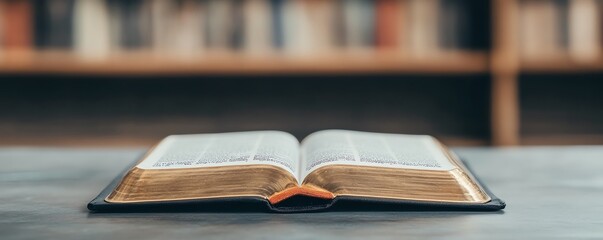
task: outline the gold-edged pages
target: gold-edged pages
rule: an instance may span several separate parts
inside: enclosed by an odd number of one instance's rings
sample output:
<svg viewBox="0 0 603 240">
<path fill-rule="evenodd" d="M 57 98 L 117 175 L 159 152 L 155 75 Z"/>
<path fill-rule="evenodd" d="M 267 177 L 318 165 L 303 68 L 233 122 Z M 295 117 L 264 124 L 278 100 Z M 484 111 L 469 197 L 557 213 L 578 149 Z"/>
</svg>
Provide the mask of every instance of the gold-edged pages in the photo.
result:
<svg viewBox="0 0 603 240">
<path fill-rule="evenodd" d="M 455 156 L 436 140 L 428 136 L 372 133 L 338 130 L 327 130 L 314 133 L 304 139 L 301 146 L 293 136 L 283 132 L 269 131 L 211 134 L 176 135 L 166 138 L 147 154 L 136 166 L 130 170 L 105 201 L 118 203 L 151 202 L 237 197 L 258 197 L 268 199 L 273 203 L 277 203 L 292 195 L 299 194 L 325 198 L 340 196 L 357 196 L 384 199 L 396 199 L 439 202 L 483 203 L 489 201 L 489 197 Z"/>
</svg>

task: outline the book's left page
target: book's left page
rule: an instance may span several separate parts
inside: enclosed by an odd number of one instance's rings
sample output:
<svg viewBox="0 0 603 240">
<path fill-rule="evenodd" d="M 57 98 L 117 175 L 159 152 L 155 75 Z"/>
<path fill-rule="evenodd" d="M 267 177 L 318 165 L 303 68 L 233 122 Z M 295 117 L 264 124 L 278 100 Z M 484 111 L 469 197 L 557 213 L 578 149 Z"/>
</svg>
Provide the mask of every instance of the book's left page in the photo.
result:
<svg viewBox="0 0 603 240">
<path fill-rule="evenodd" d="M 167 169 L 213 167 L 262 164 L 272 165 L 283 169 L 295 176 L 298 171 L 299 145 L 297 139 L 288 133 L 276 131 L 253 131 L 251 132 L 241 132 L 210 134 L 171 135 L 162 140 L 155 148 L 137 167 L 143 169 Z"/>
<path fill-rule="evenodd" d="M 132 169 L 126 175 L 113 192 L 106 200 L 110 202 L 128 202 L 161 201 L 250 196 L 259 197 L 267 199 L 273 194 L 298 185 L 296 174 L 298 170 L 299 159 L 299 143 L 296 138 L 286 132 L 270 131 L 245 132 L 210 134 L 173 135 L 164 139 L 152 150 Z"/>
</svg>

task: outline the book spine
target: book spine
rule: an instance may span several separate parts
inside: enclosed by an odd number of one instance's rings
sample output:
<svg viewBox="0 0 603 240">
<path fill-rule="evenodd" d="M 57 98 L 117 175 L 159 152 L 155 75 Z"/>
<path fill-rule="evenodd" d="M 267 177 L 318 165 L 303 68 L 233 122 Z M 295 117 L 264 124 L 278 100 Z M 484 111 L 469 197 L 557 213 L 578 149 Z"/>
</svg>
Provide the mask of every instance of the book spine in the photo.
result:
<svg viewBox="0 0 603 240">
<path fill-rule="evenodd" d="M 171 40 L 172 40 L 169 45 L 172 51 L 171 52 L 177 56 L 184 58 L 192 58 L 201 52 L 203 41 L 203 34 L 202 30 L 203 18 L 203 9 L 201 3 L 195 0 L 182 0 L 175 5 L 175 15 L 171 17 L 170 26 Z"/>
<path fill-rule="evenodd" d="M 232 17 L 233 15 L 233 30 L 231 38 L 231 47 L 236 50 L 243 48 L 244 35 L 243 20 L 244 20 L 243 15 L 244 14 L 243 7 L 243 0 L 233 0 Z"/>
<path fill-rule="evenodd" d="M 315 53 L 319 54 L 323 54 L 329 51 L 332 51 L 335 46 L 335 16 L 336 12 L 335 9 L 336 5 L 335 1 L 320 1 L 306 0 L 306 15 L 309 28 L 309 32 L 312 42 L 312 47 Z"/>
<path fill-rule="evenodd" d="M 529 1 L 523 1 L 520 7 L 520 37 L 522 57 L 530 59 L 539 59 L 551 57 L 558 57 L 565 51 L 563 27 L 558 24 L 562 21 L 563 13 L 562 6 L 553 1 L 539 1 L 531 0 Z"/>
<path fill-rule="evenodd" d="M 569 18 L 568 14 L 569 2 L 571 0 L 554 0 L 554 4 L 556 5 L 557 14 L 558 18 L 556 23 L 558 27 L 559 39 L 559 43 L 563 49 L 563 52 L 567 50 L 569 46 L 569 21 L 568 23 Z"/>
<path fill-rule="evenodd" d="M 344 20 L 345 16 L 344 8 L 345 4 L 345 0 L 335 0 L 334 23 L 334 29 L 335 27 L 334 35 L 335 45 L 337 49 L 341 49 L 345 47 L 346 43 L 345 34 L 346 36 L 346 24 Z"/>
<path fill-rule="evenodd" d="M 601 41 L 601 36 L 599 23 L 599 14 L 597 4 L 594 0 L 571 0 L 569 7 L 569 23 L 570 27 L 569 42 L 569 47 L 570 55 L 575 61 L 588 62 L 598 59 L 600 54 L 601 49 L 600 45 Z"/>
<path fill-rule="evenodd" d="M 138 27 L 140 34 L 140 42 L 139 47 L 144 48 L 148 48 L 152 47 L 152 36 L 153 38 L 152 30 L 153 32 L 152 25 L 152 1 L 146 0 L 140 0 L 137 6 L 139 10 L 138 9 L 139 14 L 138 21 Z"/>
<path fill-rule="evenodd" d="M 140 27 L 140 10 L 139 5 L 141 4 L 141 0 L 127 0 L 125 1 L 119 1 L 119 13 L 122 20 L 121 24 L 122 28 L 120 30 L 120 46 L 126 49 L 131 49 L 139 47 L 142 43 L 142 35 Z"/>
<path fill-rule="evenodd" d="M 8 0 L 4 2 L 3 12 L 0 17 L 3 17 L 3 28 L 5 32 L 3 41 L 5 48 L 12 50 L 30 50 L 33 46 L 33 37 L 32 26 L 33 26 L 32 17 L 33 11 L 32 2 L 28 0 Z"/>
<path fill-rule="evenodd" d="M 397 44 L 399 50 L 404 52 L 408 52 L 409 42 L 409 17 L 408 0 L 398 0 L 396 5 L 398 18 L 397 17 L 398 23 L 393 31 L 395 31 L 397 35 Z"/>
<path fill-rule="evenodd" d="M 388 49 L 397 47 L 399 43 L 399 37 L 398 30 L 400 29 L 399 25 L 402 24 L 400 10 L 398 6 L 398 2 L 395 0 L 379 0 L 375 3 L 377 4 L 376 9 L 377 14 L 376 21 L 376 45 L 378 49 Z"/>
<path fill-rule="evenodd" d="M 438 47 L 437 31 L 438 32 L 437 26 L 438 20 L 438 0 L 408 0 L 409 16 L 409 46 L 412 54 L 418 57 L 431 56 Z"/>
<path fill-rule="evenodd" d="M 361 38 L 359 31 L 358 21 L 360 21 L 360 14 L 358 8 L 357 10 L 359 4 L 359 0 L 347 0 L 343 1 L 342 10 L 343 34 L 342 41 L 343 39 L 343 45 L 347 48 L 351 48 L 355 45 L 359 45 Z"/>
<path fill-rule="evenodd" d="M 558 24 L 562 15 L 560 14 L 561 10 L 559 5 L 554 2 L 549 0 L 545 2 L 541 8 L 543 12 L 543 16 L 544 20 L 542 20 L 541 27 L 543 31 L 543 36 L 547 36 L 543 41 L 542 45 L 546 48 L 545 51 L 546 56 L 556 57 L 560 56 L 565 50 L 563 46 L 563 40 L 561 29 Z"/>
<path fill-rule="evenodd" d="M 34 0 L 35 44 L 37 48 L 70 48 L 73 44 L 73 22 L 74 0 L 55 0 L 51 1 L 43 0 Z"/>
<path fill-rule="evenodd" d="M 600 47 L 603 46 L 603 1 L 598 1 L 598 17 L 599 15 L 598 23 L 597 23 L 599 27 L 598 32 L 599 30 L 600 38 L 599 36 L 600 40 L 599 45 Z"/>
<path fill-rule="evenodd" d="M 236 2 L 231 0 L 209 0 L 207 3 L 207 14 L 205 19 L 206 23 L 207 46 L 209 48 L 221 51 L 233 48 L 236 43 L 235 39 L 240 29 L 236 28 L 236 22 L 240 22 L 235 15 L 237 11 L 236 9 Z"/>
<path fill-rule="evenodd" d="M 106 0 L 106 2 L 109 18 L 109 28 L 110 50 L 112 51 L 120 49 L 120 41 L 121 23 L 122 19 L 120 17 L 118 3 L 120 2 L 117 0 Z"/>
<path fill-rule="evenodd" d="M 155 51 L 159 53 L 165 53 L 169 51 L 170 46 L 171 42 L 170 39 L 172 35 L 171 32 L 174 18 L 177 17 L 175 13 L 176 7 L 173 1 L 159 0 L 152 0 L 151 7 L 152 17 L 151 21 L 152 29 L 152 45 Z"/>
<path fill-rule="evenodd" d="M 360 1 L 362 12 L 362 17 L 364 21 L 361 22 L 361 29 L 362 29 L 361 33 L 363 37 L 362 45 L 365 47 L 374 47 L 376 43 L 376 8 L 374 0 L 362 0 Z"/>
<path fill-rule="evenodd" d="M 313 40 L 311 35 L 308 17 L 307 0 L 289 0 L 284 7 L 285 19 L 284 17 L 285 37 L 284 49 L 287 54 L 293 56 L 305 55 L 311 51 L 312 41 Z"/>
<path fill-rule="evenodd" d="M 536 50 L 538 46 L 534 43 L 538 36 L 534 35 L 536 30 L 534 29 L 537 24 L 535 21 L 535 16 L 534 11 L 533 2 L 525 1 L 521 1 L 519 4 L 519 29 L 520 47 L 520 51 L 523 58 L 529 58 L 535 55 Z"/>
<path fill-rule="evenodd" d="M 461 38 L 463 35 L 462 29 L 464 26 L 463 18 L 465 14 L 461 0 L 440 0 L 439 12 L 438 35 L 439 45 L 441 49 L 454 49 L 461 48 L 463 44 Z"/>
<path fill-rule="evenodd" d="M 105 0 L 80 0 L 75 3 L 74 29 L 75 47 L 76 53 L 81 57 L 85 59 L 97 60 L 105 58 L 109 54 L 110 48 L 109 12 Z"/>
<path fill-rule="evenodd" d="M 119 25 L 117 30 L 119 47 L 126 49 L 137 49 L 149 46 L 151 42 L 151 20 L 150 16 L 151 8 L 150 2 L 141 0 L 127 0 L 121 1 L 117 0 L 113 0 L 116 13 L 118 19 L 116 24 Z"/>
<path fill-rule="evenodd" d="M 49 40 L 50 30 L 48 25 L 50 25 L 49 22 L 48 10 L 49 8 L 48 6 L 50 1 L 38 0 L 33 0 L 33 6 L 34 28 L 33 26 L 34 32 L 34 46 L 38 48 L 42 48 L 46 46 Z"/>
<path fill-rule="evenodd" d="M 244 2 L 243 11 L 244 9 L 243 18 L 244 18 L 243 22 L 244 26 L 243 29 L 244 35 L 243 39 L 245 51 L 250 54 L 262 54 L 270 52 L 272 47 L 271 40 L 272 32 L 271 25 L 272 27 L 271 8 L 269 0 L 248 0 Z"/>
<path fill-rule="evenodd" d="M 0 1 L 0 61 L 1 59 L 3 50 L 4 50 L 5 28 L 4 20 L 5 20 L 3 15 L 5 10 L 4 1 Z"/>
<path fill-rule="evenodd" d="M 352 49 L 363 48 L 374 45 L 375 25 L 375 11 L 373 2 L 370 0 L 346 0 L 343 6 L 344 38 L 344 42 L 346 46 Z"/>
<path fill-rule="evenodd" d="M 285 5 L 288 0 L 270 0 L 271 7 L 272 27 L 272 42 L 274 46 L 278 49 L 282 49 L 284 46 L 284 18 L 284 9 Z"/>
</svg>

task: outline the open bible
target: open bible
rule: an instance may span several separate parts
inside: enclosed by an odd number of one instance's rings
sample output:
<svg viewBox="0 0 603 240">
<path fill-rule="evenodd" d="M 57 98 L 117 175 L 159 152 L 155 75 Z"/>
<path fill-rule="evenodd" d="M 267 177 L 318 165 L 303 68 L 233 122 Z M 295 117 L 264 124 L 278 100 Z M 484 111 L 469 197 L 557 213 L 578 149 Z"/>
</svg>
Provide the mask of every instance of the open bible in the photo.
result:
<svg viewBox="0 0 603 240">
<path fill-rule="evenodd" d="M 421 208 L 481 210 L 500 210 L 506 205 L 486 190 L 459 159 L 435 138 L 424 135 L 412 135 L 372 133 L 342 130 L 323 130 L 309 135 L 300 144 L 295 137 L 285 132 L 275 131 L 263 131 L 205 134 L 173 135 L 165 138 L 110 185 L 88 205 L 89 210 L 104 211 L 139 209 L 160 209 L 172 207 L 191 207 L 195 208 L 245 205 L 251 203 L 271 210 L 287 212 L 318 210 L 353 203 L 362 203 L 354 206 L 405 206 L 410 209 Z"/>
</svg>

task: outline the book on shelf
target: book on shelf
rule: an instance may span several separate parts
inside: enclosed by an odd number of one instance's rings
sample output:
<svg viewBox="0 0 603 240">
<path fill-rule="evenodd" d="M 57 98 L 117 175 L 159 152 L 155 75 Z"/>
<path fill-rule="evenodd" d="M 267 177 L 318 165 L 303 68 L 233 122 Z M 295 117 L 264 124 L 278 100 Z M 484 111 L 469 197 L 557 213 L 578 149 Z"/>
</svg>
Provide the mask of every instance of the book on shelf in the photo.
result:
<svg viewBox="0 0 603 240">
<path fill-rule="evenodd" d="M 336 29 L 335 9 L 337 5 L 336 1 L 305 1 L 305 9 L 310 28 L 309 31 L 310 35 L 308 38 L 312 43 L 312 48 L 317 52 L 326 52 L 333 51 L 336 46 Z M 311 53 L 314 51 L 308 51 Z"/>
<path fill-rule="evenodd" d="M 282 49 L 284 46 L 285 38 L 284 27 L 285 29 L 284 22 L 284 12 L 286 0 L 270 0 L 271 20 L 271 25 L 272 43 L 275 49 Z"/>
<path fill-rule="evenodd" d="M 470 2 L 462 0 L 327 0 L 316 1 L 300 0 L 60 0 L 53 1 L 38 0 L 0 0 L 0 23 L 1 49 L 11 48 L 71 51 L 84 59 L 98 60 L 130 50 L 143 51 L 185 58 L 206 56 L 210 52 L 235 52 L 255 56 L 279 54 L 287 56 L 322 56 L 337 52 L 353 52 L 361 48 L 365 52 L 374 52 L 380 50 L 395 50 L 396 54 L 412 53 L 417 56 L 430 55 L 444 51 L 469 48 L 466 40 L 473 34 L 468 26 L 473 13 L 467 10 Z"/>
<path fill-rule="evenodd" d="M 438 47 L 438 0 L 408 0 L 409 18 L 408 34 L 409 36 L 409 51 L 414 55 L 421 57 L 431 56 L 437 53 Z"/>
<path fill-rule="evenodd" d="M 242 7 L 240 1 L 228 0 L 208 0 L 206 5 L 207 15 L 205 19 L 207 40 L 206 45 L 210 48 L 220 50 L 235 49 L 239 47 L 243 36 L 241 27 L 239 27 L 242 19 L 237 16 L 237 13 L 242 12 L 240 8 Z"/>
<path fill-rule="evenodd" d="M 308 21 L 306 17 L 305 6 L 304 1 L 289 0 L 284 2 L 282 6 L 284 27 L 282 31 L 284 41 L 281 49 L 283 53 L 294 55 L 301 55 L 308 50 L 310 43 L 306 40 L 310 38 Z"/>
<path fill-rule="evenodd" d="M 468 30 L 469 19 L 468 4 L 462 0 L 440 0 L 439 5 L 438 39 L 439 47 L 443 49 L 462 49 L 471 47 L 469 42 L 471 34 Z"/>
<path fill-rule="evenodd" d="M 562 9 L 559 9 L 559 5 L 554 1 L 531 0 L 521 1 L 520 8 L 520 27 L 521 51 L 524 58 L 534 59 L 535 58 L 544 58 L 552 56 L 557 56 L 564 51 L 561 31 L 561 27 L 558 23 Z"/>
<path fill-rule="evenodd" d="M 342 39 L 344 39 L 344 46 L 353 49 L 363 49 L 372 46 L 374 42 L 375 28 L 375 12 L 374 5 L 372 0 L 349 0 L 347 1 L 343 1 L 343 14 L 342 18 L 343 24 L 343 31 L 344 35 Z"/>
<path fill-rule="evenodd" d="M 3 14 L 4 10 L 3 11 L 4 6 L 3 2 L 0 2 L 0 53 L 0 57 L 2 57 L 1 55 L 3 50 L 4 34 L 5 34 L 3 30 L 4 26 L 4 19 L 2 15 L 1 14 Z"/>
<path fill-rule="evenodd" d="M 3 18 L 0 22 L 4 25 L 0 29 L 4 32 L 0 35 L 3 36 L 2 43 L 4 48 L 11 50 L 25 51 L 33 49 L 34 35 L 32 27 L 33 23 L 32 19 L 33 13 L 33 9 L 32 2 L 27 0 L 6 0 L 4 1 L 0 1 L 0 18 Z"/>
<path fill-rule="evenodd" d="M 334 46 L 335 41 L 334 34 L 334 24 L 333 20 L 334 8 L 336 5 L 335 1 L 315 1 L 294 0 L 288 1 L 284 5 L 284 24 L 285 28 L 283 31 L 285 41 L 283 47 L 284 53 L 294 56 L 305 56 L 317 53 L 322 54 L 331 50 Z"/>
<path fill-rule="evenodd" d="M 162 54 L 169 54 L 176 57 L 190 58 L 200 54 L 203 50 L 202 46 L 205 45 L 205 33 L 203 29 L 205 21 L 205 10 L 201 2 L 194 0 L 168 1 L 161 0 L 153 0 L 151 8 L 152 10 L 152 43 L 153 51 Z"/>
<path fill-rule="evenodd" d="M 74 21 L 73 17 L 75 0 L 54 0 L 50 1 L 46 0 L 34 0 L 34 6 L 35 25 L 34 28 L 35 44 L 36 48 L 43 49 L 49 48 L 62 49 L 68 48 L 72 46 L 73 38 L 73 25 Z"/>
<path fill-rule="evenodd" d="M 108 0 L 110 16 L 112 21 L 111 25 L 111 34 L 114 38 L 112 44 L 114 49 L 118 49 L 127 50 L 149 48 L 152 40 L 152 28 L 151 24 L 152 20 L 151 11 L 151 2 L 142 0 L 130 0 L 126 1 L 116 0 Z"/>
<path fill-rule="evenodd" d="M 101 60 L 105 58 L 109 55 L 111 48 L 111 44 L 109 12 L 108 6 L 104 4 L 104 0 L 88 0 L 84 1 L 76 1 L 75 6 L 74 21 L 74 48 L 77 55 L 88 60 Z"/>
<path fill-rule="evenodd" d="M 271 52 L 272 40 L 270 36 L 272 36 L 271 16 L 270 1 L 268 0 L 249 0 L 243 2 L 243 16 L 244 20 L 241 22 L 244 24 L 243 29 L 244 33 L 243 42 L 243 48 L 247 53 L 254 54 L 266 54 Z"/>
<path fill-rule="evenodd" d="M 390 49 L 399 48 L 404 45 L 403 42 L 403 38 L 404 26 L 406 22 L 404 17 L 406 16 L 405 1 L 387 0 L 380 0 L 376 2 L 376 39 L 375 39 L 377 48 L 382 49 Z"/>
<path fill-rule="evenodd" d="M 569 3 L 569 37 L 568 41 L 569 47 L 569 53 L 573 60 L 580 62 L 589 62 L 597 60 L 599 58 L 601 51 L 601 39 L 600 10 L 598 0 L 571 0 Z"/>
<path fill-rule="evenodd" d="M 528 59 L 542 59 L 557 58 L 569 56 L 572 61 L 583 63 L 593 62 L 600 58 L 602 41 L 601 32 L 601 3 L 596 0 L 522 0 L 519 5 L 519 16 L 520 20 L 519 29 L 520 45 L 522 57 Z"/>
<path fill-rule="evenodd" d="M 289 133 L 277 131 L 260 131 L 207 134 L 173 135 L 164 139 L 124 173 L 116 178 L 100 195 L 89 203 L 88 208 L 93 211 L 123 211 L 180 209 L 189 208 L 197 210 L 218 207 L 234 207 L 249 204 L 252 209 L 288 212 L 321 210 L 333 207 L 352 205 L 356 208 L 368 209 L 386 206 L 400 207 L 407 210 L 416 209 L 482 210 L 491 211 L 503 209 L 505 204 L 486 189 L 458 157 L 433 137 L 428 136 L 361 132 L 344 130 L 322 130 L 309 135 L 301 143 Z"/>
</svg>

